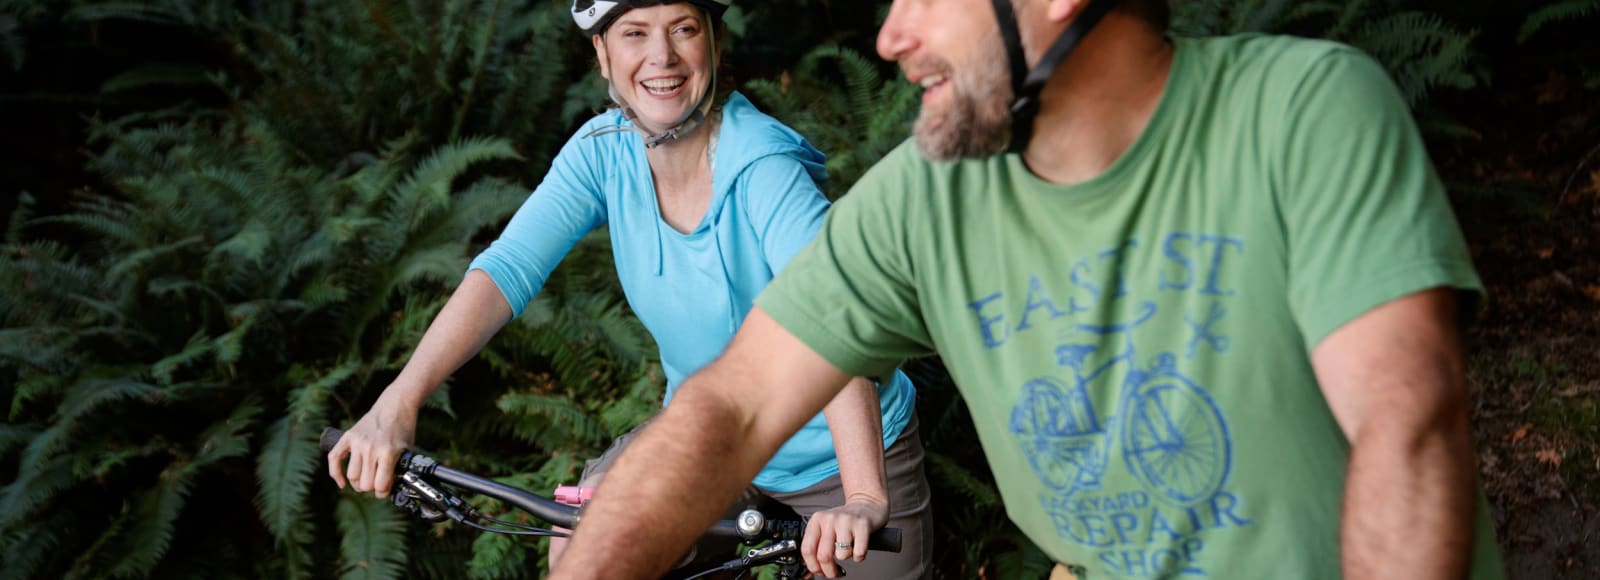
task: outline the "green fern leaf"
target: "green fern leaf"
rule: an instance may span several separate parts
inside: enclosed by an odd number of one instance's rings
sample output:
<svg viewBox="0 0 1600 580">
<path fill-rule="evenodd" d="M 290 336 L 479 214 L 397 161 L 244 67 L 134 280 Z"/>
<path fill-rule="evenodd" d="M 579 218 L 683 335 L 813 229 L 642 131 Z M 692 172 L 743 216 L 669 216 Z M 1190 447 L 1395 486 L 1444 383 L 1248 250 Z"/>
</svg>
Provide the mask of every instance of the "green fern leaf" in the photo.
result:
<svg viewBox="0 0 1600 580">
<path fill-rule="evenodd" d="M 34 511 L 60 492 L 78 483 L 73 467 L 74 458 L 70 456 L 60 456 L 37 464 L 25 465 L 19 470 L 15 480 L 0 490 L 0 529 L 8 529 L 26 518 Z"/>
<path fill-rule="evenodd" d="M 213 353 L 216 345 L 207 337 L 203 329 L 192 335 L 182 351 L 167 356 L 158 361 L 151 366 L 151 374 L 160 384 L 169 385 L 173 382 L 173 374 L 183 367 L 194 364 L 202 358 Z"/>
<path fill-rule="evenodd" d="M 235 323 L 234 327 L 222 336 L 217 338 L 214 343 L 214 350 L 217 362 L 221 364 L 230 366 L 239 361 L 244 349 L 244 339 L 255 325 L 259 318 L 258 314 L 252 313 Z"/>
<path fill-rule="evenodd" d="M 448 203 L 448 196 L 452 181 L 474 164 L 486 161 L 516 159 L 522 158 L 504 138 L 473 138 L 439 148 L 415 168 L 406 179 L 390 195 L 392 206 L 389 224 L 409 224 L 408 231 Z"/>
<path fill-rule="evenodd" d="M 43 430 L 39 425 L 29 424 L 0 423 L 0 456 L 7 454 L 13 448 L 37 436 Z"/>
<path fill-rule="evenodd" d="M 316 433 L 306 427 L 297 427 L 290 417 L 283 417 L 269 428 L 267 439 L 257 463 L 257 475 L 260 485 L 255 501 L 259 515 L 280 546 L 305 544 L 310 538 L 309 515 L 306 511 L 305 499 L 321 456 Z"/>
<path fill-rule="evenodd" d="M 994 577 L 999 578 L 1043 578 L 1048 576 L 1055 562 L 1035 545 L 1017 533 L 1014 538 L 1020 545 L 1014 550 L 1001 553 L 995 556 Z M 1182 570 L 1161 570 L 1157 577 L 1174 577 Z"/>
<path fill-rule="evenodd" d="M 192 236 L 176 241 L 130 252 L 120 258 L 108 269 L 106 277 L 111 280 L 128 280 L 127 276 L 131 273 L 147 269 L 148 263 L 203 243 L 204 239 L 200 236 Z"/>
<path fill-rule="evenodd" d="M 571 400 L 563 396 L 534 393 L 509 393 L 496 400 L 496 407 L 508 415 L 524 419 L 517 422 L 513 432 L 519 437 L 531 443 L 542 443 L 549 447 L 561 447 L 560 443 L 551 445 L 550 437 L 570 436 L 576 441 L 591 445 L 597 444 L 609 434 L 602 425 Z"/>
<path fill-rule="evenodd" d="M 38 520 L 32 525 L 8 531 L 0 536 L 0 562 L 5 563 L 0 568 L 0 580 L 24 580 L 41 577 L 35 572 L 44 560 L 57 553 L 56 549 L 61 543 L 63 532 L 75 524 L 73 512 L 62 511 Z"/>
<path fill-rule="evenodd" d="M 160 400 L 160 390 L 150 384 L 126 378 L 92 379 L 78 382 L 61 405 L 58 412 L 60 420 L 75 419 L 102 405 L 133 399 L 149 402 L 156 402 Z"/>
<path fill-rule="evenodd" d="M 403 573 L 406 559 L 405 522 L 402 515 L 385 501 L 363 496 L 342 496 L 336 509 L 336 518 L 341 534 L 341 578 L 347 580 L 375 578 L 397 578 Z"/>
<path fill-rule="evenodd" d="M 135 505 L 129 527 L 118 536 L 118 548 L 113 550 L 112 558 L 116 563 L 110 570 L 111 576 L 122 577 L 147 576 L 166 554 L 175 530 L 175 521 L 185 502 L 190 490 L 190 467 L 180 460 L 168 466 L 159 477 L 159 483 L 143 495 Z"/>
<path fill-rule="evenodd" d="M 208 428 L 200 437 L 195 457 L 187 467 L 189 472 L 194 472 L 225 459 L 245 455 L 249 450 L 249 436 L 254 427 L 255 418 L 263 411 L 253 397 L 247 397 L 228 417 Z"/>
<path fill-rule="evenodd" d="M 930 474 L 945 487 L 952 488 L 971 499 L 974 506 L 985 509 L 1000 507 L 1000 498 L 993 486 L 982 481 L 968 470 L 938 453 L 930 451 L 926 455 L 926 465 Z"/>
<path fill-rule="evenodd" d="M 77 6 L 66 13 L 65 19 L 71 21 L 129 20 L 168 25 L 181 23 L 181 19 L 169 9 L 147 3 L 121 2 L 102 2 Z"/>
<path fill-rule="evenodd" d="M 1527 16 L 1518 32 L 1517 43 L 1523 44 L 1545 26 L 1556 21 L 1576 19 L 1587 16 L 1600 10 L 1600 0 L 1564 0 L 1540 8 Z"/>
<path fill-rule="evenodd" d="M 261 220 L 250 220 L 232 236 L 212 248 L 206 257 L 208 269 L 241 270 L 253 270 L 260 267 L 263 259 L 274 241 L 272 233 L 274 227 Z"/>
<path fill-rule="evenodd" d="M 512 536 L 485 533 L 478 536 L 472 543 L 472 558 L 468 566 L 469 577 L 476 579 L 494 580 L 522 578 L 528 577 L 529 566 L 527 549 Z"/>
<path fill-rule="evenodd" d="M 143 88 L 152 87 L 177 86 L 182 87 L 210 86 L 211 82 L 205 69 L 192 65 L 170 64 L 151 64 L 133 68 L 116 75 L 101 85 L 100 91 L 103 95 Z"/>
</svg>

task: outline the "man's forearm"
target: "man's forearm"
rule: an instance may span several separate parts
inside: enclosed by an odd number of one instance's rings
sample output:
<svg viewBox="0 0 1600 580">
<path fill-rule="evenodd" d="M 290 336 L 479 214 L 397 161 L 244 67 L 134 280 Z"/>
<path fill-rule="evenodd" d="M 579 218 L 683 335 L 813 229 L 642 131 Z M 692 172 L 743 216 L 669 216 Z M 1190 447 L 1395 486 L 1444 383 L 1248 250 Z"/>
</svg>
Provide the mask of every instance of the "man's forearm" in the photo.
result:
<svg viewBox="0 0 1600 580">
<path fill-rule="evenodd" d="M 1383 424 L 1393 418 L 1374 415 L 1363 429 L 1363 436 L 1352 449 L 1341 531 L 1342 562 L 1345 579 L 1412 578 L 1464 579 L 1469 568 L 1475 520 L 1475 461 L 1464 409 L 1437 428 L 1422 433 Z"/>
<path fill-rule="evenodd" d="M 724 402 L 699 390 L 684 388 L 663 413 L 646 428 L 611 469 L 584 512 L 577 531 L 557 570 L 556 578 L 640 578 L 660 576 L 717 517 L 761 467 L 760 452 L 741 442 L 748 439 L 747 423 Z"/>
<path fill-rule="evenodd" d="M 754 308 L 722 357 L 686 381 L 665 411 L 623 452 L 589 504 L 554 576 L 558 578 L 637 578 L 658 576 L 716 519 L 782 444 L 838 394 L 849 378 L 782 328 L 759 308 Z"/>
</svg>

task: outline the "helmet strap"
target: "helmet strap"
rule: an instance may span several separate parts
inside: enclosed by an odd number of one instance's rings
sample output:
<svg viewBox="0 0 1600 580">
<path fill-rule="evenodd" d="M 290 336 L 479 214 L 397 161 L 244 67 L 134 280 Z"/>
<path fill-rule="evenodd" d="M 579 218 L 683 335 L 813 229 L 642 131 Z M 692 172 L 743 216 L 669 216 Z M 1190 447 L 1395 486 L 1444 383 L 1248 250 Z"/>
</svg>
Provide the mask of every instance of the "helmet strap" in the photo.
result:
<svg viewBox="0 0 1600 580">
<path fill-rule="evenodd" d="M 1091 0 L 1041 57 L 1030 72 L 1027 68 L 1016 18 L 1009 0 L 993 0 L 993 6 L 1005 46 L 1012 80 L 1013 100 L 1011 105 L 1012 129 L 1008 152 L 1022 152 L 1031 139 L 1035 121 L 1040 107 L 1039 96 L 1056 69 L 1109 10 L 1112 3 L 1108 0 Z"/>
</svg>

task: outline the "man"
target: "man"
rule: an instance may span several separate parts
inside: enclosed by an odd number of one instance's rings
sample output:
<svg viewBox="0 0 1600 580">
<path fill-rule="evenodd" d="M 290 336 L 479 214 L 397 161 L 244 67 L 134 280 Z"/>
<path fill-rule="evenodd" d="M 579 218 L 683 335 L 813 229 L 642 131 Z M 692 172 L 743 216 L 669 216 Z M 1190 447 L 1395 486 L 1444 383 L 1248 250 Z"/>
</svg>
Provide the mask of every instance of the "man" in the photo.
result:
<svg viewBox="0 0 1600 580">
<path fill-rule="evenodd" d="M 562 573 L 638 578 L 659 571 L 726 504 L 786 436 L 829 401 L 851 375 L 880 375 L 907 357 L 941 354 L 967 401 L 1012 520 L 1050 555 L 1086 578 L 1499 578 L 1500 560 L 1476 480 L 1456 319 L 1482 290 L 1407 108 L 1377 63 L 1334 43 L 1259 36 L 1198 40 L 1164 38 L 1165 7 L 1159 2 L 1086 0 L 907 0 L 896 1 L 878 39 L 879 52 L 925 88 L 913 149 L 904 145 L 877 165 L 831 213 L 823 233 L 763 294 L 724 356 L 685 385 L 673 407 L 632 445 L 587 511 Z"/>
</svg>

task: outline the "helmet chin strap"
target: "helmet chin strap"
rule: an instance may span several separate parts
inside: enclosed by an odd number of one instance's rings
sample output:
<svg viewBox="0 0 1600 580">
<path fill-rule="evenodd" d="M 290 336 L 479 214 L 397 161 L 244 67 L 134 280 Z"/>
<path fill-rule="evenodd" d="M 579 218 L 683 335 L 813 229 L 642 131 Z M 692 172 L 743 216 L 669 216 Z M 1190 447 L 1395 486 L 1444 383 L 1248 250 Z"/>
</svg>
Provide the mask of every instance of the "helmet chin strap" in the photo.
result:
<svg viewBox="0 0 1600 580">
<path fill-rule="evenodd" d="M 707 119 L 714 101 L 717 83 L 717 40 L 713 22 L 710 15 L 706 14 L 706 29 L 710 37 L 711 71 L 710 80 L 706 90 L 697 104 L 674 126 L 659 134 L 651 134 L 637 123 L 637 114 L 621 97 L 613 83 L 608 82 L 608 95 L 621 109 L 624 118 L 628 123 L 598 128 L 584 135 L 584 138 L 622 132 L 637 132 L 643 137 L 645 148 L 653 148 L 659 145 L 673 141 L 691 132 Z"/>
<path fill-rule="evenodd" d="M 1011 141 L 1006 151 L 1020 153 L 1025 149 L 1032 136 L 1035 119 L 1039 111 L 1039 95 L 1055 70 L 1108 11 L 1113 2 L 1109 0 L 1089 0 L 1080 13 L 1042 56 L 1030 72 L 1027 67 L 1016 18 L 1009 0 L 993 0 L 993 6 L 1007 53 L 1014 97 L 1010 108 L 1012 116 Z"/>
</svg>

